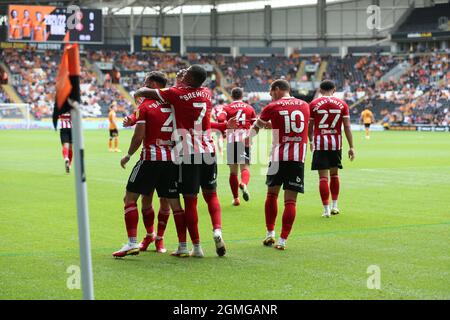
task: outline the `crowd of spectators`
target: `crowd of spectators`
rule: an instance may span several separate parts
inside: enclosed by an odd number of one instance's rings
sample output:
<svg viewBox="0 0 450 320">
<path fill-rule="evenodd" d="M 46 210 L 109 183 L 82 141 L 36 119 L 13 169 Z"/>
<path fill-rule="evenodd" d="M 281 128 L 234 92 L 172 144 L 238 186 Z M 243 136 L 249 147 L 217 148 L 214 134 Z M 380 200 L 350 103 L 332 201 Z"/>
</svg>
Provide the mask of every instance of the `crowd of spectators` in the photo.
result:
<svg viewBox="0 0 450 320">
<path fill-rule="evenodd" d="M 243 55 L 235 58 L 229 57 L 221 57 L 215 61 L 217 65 L 221 70 L 225 78 L 222 82 L 222 86 L 227 90 L 231 90 L 231 88 L 237 86 L 242 87 L 248 92 L 267 92 L 271 83 L 278 78 L 283 78 L 289 81 L 295 79 L 298 69 L 299 61 L 299 57 L 292 57 L 290 60 L 285 57 L 276 56 L 264 57 L 251 57 Z"/>
<path fill-rule="evenodd" d="M 262 104 L 261 100 L 267 99 L 267 93 L 271 82 L 278 78 L 283 78 L 289 81 L 296 79 L 302 59 L 317 70 L 322 61 L 328 61 L 328 67 L 323 77 L 334 79 L 345 100 L 350 105 L 361 101 L 363 96 L 362 105 L 372 105 L 378 115 L 386 119 L 408 123 L 443 123 L 448 120 L 448 113 L 450 82 L 449 54 L 436 52 L 396 56 L 376 53 L 365 56 L 354 56 L 350 54 L 342 58 L 327 56 L 302 57 L 296 50 L 289 58 L 274 55 L 262 57 L 241 55 L 235 58 L 222 55 L 189 54 L 184 58 L 178 55 L 152 52 L 130 54 L 124 51 L 86 50 L 81 61 L 81 89 L 83 115 L 92 117 L 105 116 L 109 107 L 113 102 L 117 104 L 118 113 L 129 114 L 132 109 L 131 98 L 123 96 L 113 83 L 119 83 L 132 95 L 134 90 L 141 86 L 147 73 L 153 70 L 163 71 L 169 76 L 169 86 L 174 83 L 177 72 L 190 64 L 197 63 L 211 66 L 206 84 L 212 89 L 214 100 L 224 99 L 223 89 L 229 91 L 236 86 L 243 87 L 248 94 L 245 98 L 259 110 Z M 14 79 L 9 79 L 23 100 L 32 104 L 32 113 L 36 119 L 51 116 L 55 92 L 54 83 L 60 59 L 60 52 L 56 51 L 37 52 L 32 49 L 20 51 L 7 49 L 0 52 L 1 59 L 8 66 Z M 411 67 L 398 79 L 393 78 L 382 81 L 383 76 L 399 64 L 407 62 Z M 110 70 L 92 67 L 99 63 L 108 64 Z M 6 101 L 6 95 L 0 90 L 0 101 Z M 221 72 L 215 72 L 213 68 L 219 68 Z M 310 81 L 314 79 L 307 78 L 303 81 Z M 84 63 L 88 60 L 89 68 Z"/>
<path fill-rule="evenodd" d="M 31 103 L 31 114 L 36 119 L 40 119 L 44 117 L 50 117 L 53 111 L 55 96 L 55 82 L 61 57 L 61 52 L 49 50 L 44 52 L 38 52 L 31 48 L 23 51 L 8 49 L 1 51 L 1 58 L 9 68 L 13 76 L 12 83 L 25 103 Z M 131 105 L 111 83 L 111 81 L 100 82 L 95 72 L 86 67 L 83 58 L 81 61 L 80 87 L 82 111 L 83 116 L 88 117 L 97 117 L 106 114 L 109 107 L 113 101 L 117 101 L 119 112 L 129 113 L 131 109 Z"/>
<path fill-rule="evenodd" d="M 10 103 L 10 99 L 9 98 L 4 91 L 1 85 L 0 86 L 0 103 Z"/>
</svg>

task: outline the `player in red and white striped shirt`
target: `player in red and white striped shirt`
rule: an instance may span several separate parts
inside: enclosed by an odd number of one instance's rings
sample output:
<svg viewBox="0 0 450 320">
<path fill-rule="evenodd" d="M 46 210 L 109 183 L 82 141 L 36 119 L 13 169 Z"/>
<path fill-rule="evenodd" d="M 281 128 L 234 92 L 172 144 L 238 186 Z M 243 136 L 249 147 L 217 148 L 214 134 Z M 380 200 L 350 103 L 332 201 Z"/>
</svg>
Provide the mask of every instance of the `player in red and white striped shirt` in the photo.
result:
<svg viewBox="0 0 450 320">
<path fill-rule="evenodd" d="M 263 110 L 253 128 L 257 134 L 259 128 L 272 127 L 273 132 L 271 157 L 266 182 L 268 189 L 265 205 L 265 212 L 267 232 L 263 245 L 270 246 L 275 243 L 275 233 L 274 229 L 278 208 L 277 200 L 282 185 L 284 190 L 284 201 L 285 205 L 282 220 L 282 229 L 280 237 L 275 248 L 281 250 L 285 249 L 286 243 L 296 216 L 296 205 L 297 193 L 304 193 L 304 163 L 307 150 L 308 133 L 307 128 L 310 115 L 309 105 L 304 101 L 290 96 L 290 85 L 286 80 L 278 79 L 271 84 L 270 93 L 272 100 Z"/>
<path fill-rule="evenodd" d="M 244 200 L 248 202 L 249 198 L 248 185 L 250 178 L 250 170 L 249 172 L 251 154 L 250 150 L 249 131 L 251 127 L 256 120 L 256 112 L 252 106 L 242 101 L 243 97 L 243 90 L 239 87 L 232 89 L 231 94 L 233 101 L 231 104 L 225 106 L 223 110 L 223 114 L 218 120 L 229 120 L 235 117 L 239 127 L 235 129 L 228 129 L 226 134 L 227 144 L 227 160 L 230 170 L 229 182 L 233 197 L 233 205 L 236 206 L 240 205 L 240 201 L 238 193 L 239 187 L 242 191 Z M 241 175 L 241 181 L 239 184 L 238 174 L 240 169 Z"/>
<path fill-rule="evenodd" d="M 69 112 L 59 115 L 60 131 L 60 137 L 62 148 L 62 152 L 65 163 L 65 168 L 67 173 L 69 173 L 73 155 L 72 144 L 72 134 L 71 130 L 72 126 L 71 118 L 71 114 Z"/>
<path fill-rule="evenodd" d="M 226 250 L 222 236 L 221 223 L 221 210 L 216 191 L 217 183 L 217 165 L 214 144 L 211 135 L 211 117 L 212 99 L 210 90 L 202 86 L 207 76 L 205 69 L 199 65 L 193 65 L 186 70 L 182 70 L 177 74 L 178 84 L 174 87 L 158 90 L 154 90 L 147 88 L 141 88 L 135 92 L 135 100 L 144 97 L 171 104 L 174 117 L 174 123 L 175 131 L 174 138 L 177 142 L 176 152 L 180 151 L 182 156 L 181 171 L 181 181 L 179 189 L 184 196 L 187 228 L 194 246 L 192 255 L 199 258 L 204 256 L 200 243 L 198 228 L 197 197 L 201 186 L 204 199 L 207 204 L 213 227 L 213 237 L 216 247 L 216 251 L 219 256 L 225 255 Z"/>
<path fill-rule="evenodd" d="M 311 151 L 314 151 L 312 165 L 312 170 L 318 170 L 319 176 L 319 188 L 324 210 L 322 216 L 327 217 L 340 213 L 337 204 L 339 192 L 339 181 L 338 170 L 343 168 L 341 163 L 342 153 L 342 124 L 350 147 L 348 154 L 350 161 L 354 159 L 353 141 L 350 122 L 349 109 L 345 102 L 333 96 L 336 88 L 334 82 L 329 80 L 324 80 L 320 85 L 320 90 L 321 96 L 310 103 L 310 109 L 311 117 L 309 125 L 309 134 Z M 332 206 L 330 211 L 329 200 L 331 190 Z M 327 183 L 330 176 L 330 184 Z"/>
<path fill-rule="evenodd" d="M 173 147 L 174 143 L 171 139 L 173 130 L 173 119 L 170 106 L 154 100 L 144 99 L 127 125 L 137 123 L 127 156 L 122 158 L 121 164 L 123 168 L 142 143 L 143 147 L 140 158 L 130 175 L 126 189 L 125 201 L 125 220 L 129 241 L 122 249 L 113 253 L 113 257 L 121 257 L 131 254 L 137 254 L 141 251 L 145 251 L 150 243 L 155 241 L 157 252 L 166 253 L 163 242 L 163 236 L 170 212 L 169 202 L 173 210 L 179 241 L 179 247 L 185 247 L 178 254 L 187 256 L 189 253 L 186 247 L 186 232 L 185 215 L 180 203 L 176 183 L 178 172 L 178 166 L 173 163 L 174 155 Z M 142 194 L 142 214 L 147 233 L 143 241 L 137 246 L 137 228 L 139 216 L 137 206 L 137 201 Z M 168 80 L 161 72 L 151 72 L 147 77 L 145 82 L 146 86 L 157 88 L 163 88 Z M 156 238 L 154 232 L 154 211 L 152 205 L 153 195 L 155 188 L 160 199 L 160 208 L 158 216 L 158 228 Z"/>
<path fill-rule="evenodd" d="M 221 97 L 220 99 L 219 97 L 218 104 L 213 107 L 211 113 L 211 120 L 219 123 L 224 121 L 223 120 L 223 115 L 225 114 L 223 110 L 225 105 L 224 106 L 224 101 Z M 216 146 L 220 154 L 223 155 L 223 147 L 224 137 L 222 133 L 218 131 L 216 133 Z"/>
</svg>

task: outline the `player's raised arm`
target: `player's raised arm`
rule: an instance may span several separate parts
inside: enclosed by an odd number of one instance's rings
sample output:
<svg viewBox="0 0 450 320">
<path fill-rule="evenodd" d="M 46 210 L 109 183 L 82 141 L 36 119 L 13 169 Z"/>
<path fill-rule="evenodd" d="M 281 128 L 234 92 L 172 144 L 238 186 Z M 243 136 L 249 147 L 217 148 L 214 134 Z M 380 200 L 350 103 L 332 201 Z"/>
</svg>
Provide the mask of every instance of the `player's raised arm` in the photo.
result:
<svg viewBox="0 0 450 320">
<path fill-rule="evenodd" d="M 126 163 L 130 160 L 131 156 L 137 151 L 141 144 L 145 136 L 145 121 L 144 123 L 140 123 L 138 122 L 135 128 L 133 136 L 131 140 L 127 155 L 122 158 L 120 162 L 121 166 L 125 169 L 125 167 Z"/>
<path fill-rule="evenodd" d="M 148 88 L 146 87 L 141 87 L 143 88 L 139 88 L 134 94 L 134 97 L 135 101 L 139 99 L 137 98 L 146 98 L 159 101 L 164 102 L 159 95 L 157 90 Z"/>
<path fill-rule="evenodd" d="M 350 118 L 348 117 L 343 117 L 343 122 L 345 135 L 349 145 L 349 149 L 348 154 L 350 160 L 353 161 L 355 157 L 355 153 L 353 147 L 354 149 L 353 142 L 353 138 L 352 136 Z"/>
</svg>

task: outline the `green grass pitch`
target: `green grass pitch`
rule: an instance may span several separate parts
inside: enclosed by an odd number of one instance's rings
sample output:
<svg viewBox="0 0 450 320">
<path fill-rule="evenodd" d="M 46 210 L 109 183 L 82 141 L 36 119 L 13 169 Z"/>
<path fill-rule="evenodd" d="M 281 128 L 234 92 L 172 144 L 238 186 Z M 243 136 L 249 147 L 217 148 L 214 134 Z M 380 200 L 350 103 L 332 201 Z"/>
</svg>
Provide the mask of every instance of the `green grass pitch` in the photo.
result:
<svg viewBox="0 0 450 320">
<path fill-rule="evenodd" d="M 264 216 L 265 178 L 261 171 L 265 165 L 253 165 L 250 184 L 251 201 L 236 208 L 231 206 L 227 166 L 219 166 L 219 197 L 222 205 L 224 238 L 229 252 L 224 258 L 216 257 L 210 229 L 210 219 L 203 199 L 199 199 L 200 230 L 206 258 L 177 259 L 167 254 L 145 253 L 116 261 L 110 255 L 126 241 L 122 201 L 126 180 L 137 157 L 133 157 L 126 171 L 119 167 L 120 154 L 107 151 L 107 130 L 85 132 L 92 252 L 96 299 L 450 299 L 450 138 L 448 133 L 386 132 L 372 133 L 372 140 L 365 140 L 362 132 L 354 132 L 357 159 L 352 164 L 345 158 L 341 178 L 340 215 L 327 219 L 323 218 L 316 173 L 309 170 L 311 156 L 307 156 L 305 177 L 306 194 L 299 196 L 296 221 L 285 252 L 262 246 L 261 241 L 265 234 Z M 65 175 L 57 131 L 0 131 L 0 299 L 81 299 L 81 291 L 67 289 L 68 267 L 79 264 L 77 228 L 73 174 Z M 377 290 L 367 288 L 368 268 L 371 264 L 380 267 L 381 288 Z M 165 240 L 169 252 L 176 247 L 175 227 L 171 216 Z M 121 150 L 127 150 L 132 131 L 121 130 Z M 280 211 L 276 229 L 279 235 L 283 200 L 279 201 Z M 139 239 L 145 231 L 140 220 Z"/>
</svg>

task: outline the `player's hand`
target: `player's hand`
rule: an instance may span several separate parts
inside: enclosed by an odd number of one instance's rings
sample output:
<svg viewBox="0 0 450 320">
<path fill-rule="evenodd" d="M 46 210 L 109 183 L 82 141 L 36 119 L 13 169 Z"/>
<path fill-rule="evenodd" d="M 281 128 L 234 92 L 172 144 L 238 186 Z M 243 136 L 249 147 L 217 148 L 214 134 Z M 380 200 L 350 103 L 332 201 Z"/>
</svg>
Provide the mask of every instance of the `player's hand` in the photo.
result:
<svg viewBox="0 0 450 320">
<path fill-rule="evenodd" d="M 314 152 L 314 144 L 313 143 L 309 143 L 311 153 L 312 152 Z"/>
<path fill-rule="evenodd" d="M 238 128 L 238 122 L 236 116 L 231 118 L 227 121 L 227 129 L 234 129 Z"/>
<path fill-rule="evenodd" d="M 265 129 L 272 129 L 272 125 L 271 121 L 269 121 L 265 123 L 264 128 Z"/>
<path fill-rule="evenodd" d="M 128 162 L 130 159 L 131 158 L 127 155 L 123 157 L 120 162 L 121 167 L 124 169 L 126 168 L 125 166 Z"/>
<path fill-rule="evenodd" d="M 132 126 L 132 121 L 130 117 L 128 116 L 126 116 L 123 120 L 123 127 L 128 127 Z"/>
<path fill-rule="evenodd" d="M 351 162 L 352 161 L 353 161 L 355 157 L 355 153 L 353 148 L 350 148 L 348 152 L 348 156 Z"/>
</svg>

